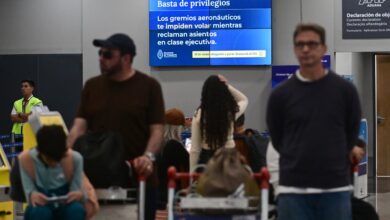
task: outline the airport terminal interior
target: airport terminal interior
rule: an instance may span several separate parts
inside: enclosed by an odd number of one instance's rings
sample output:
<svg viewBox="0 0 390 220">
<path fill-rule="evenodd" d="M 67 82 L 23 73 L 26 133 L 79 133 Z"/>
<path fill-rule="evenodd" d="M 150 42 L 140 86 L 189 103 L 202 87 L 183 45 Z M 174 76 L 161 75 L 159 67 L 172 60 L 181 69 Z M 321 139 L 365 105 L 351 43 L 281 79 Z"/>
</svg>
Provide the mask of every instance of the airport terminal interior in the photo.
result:
<svg viewBox="0 0 390 220">
<path fill-rule="evenodd" d="M 317 23 L 326 30 L 326 52 L 322 60 L 324 67 L 333 70 L 355 86 L 359 96 L 362 112 L 359 137 L 366 142 L 365 157 L 359 162 L 354 195 L 374 206 L 381 220 L 390 219 L 390 108 L 390 34 L 390 0 L 200 0 L 118 0 L 114 1 L 96 0 L 31 0 L 27 1 L 1 0 L 0 5 L 0 125 L 0 219 L 23 219 L 23 206 L 19 203 L 12 203 L 8 194 L 10 169 L 20 150 L 32 148 L 36 143 L 35 134 L 39 127 L 51 123 L 60 124 L 68 131 L 72 128 L 85 83 L 93 77 L 100 75 L 99 60 L 105 54 L 91 42 L 95 39 L 106 39 L 114 33 L 124 33 L 132 38 L 136 47 L 136 53 L 131 67 L 154 78 L 160 83 L 166 109 L 179 108 L 188 120 L 193 117 L 201 102 L 202 85 L 209 76 L 221 74 L 237 89 L 247 96 L 248 102 L 245 112 L 245 127 L 254 129 L 266 137 L 268 131 L 266 119 L 267 104 L 273 89 L 296 72 L 299 66 L 294 50 L 293 32 L 299 23 Z M 35 116 L 23 127 L 27 132 L 20 136 L 11 136 L 12 124 L 10 117 L 14 108 L 13 102 L 21 98 L 20 83 L 27 78 L 36 84 L 33 94 L 41 100 L 44 107 L 35 110 Z M 102 209 L 101 219 L 137 219 L 139 208 L 133 204 L 115 215 L 108 209 Z M 184 131 L 183 144 L 188 146 L 191 140 L 190 129 Z"/>
</svg>

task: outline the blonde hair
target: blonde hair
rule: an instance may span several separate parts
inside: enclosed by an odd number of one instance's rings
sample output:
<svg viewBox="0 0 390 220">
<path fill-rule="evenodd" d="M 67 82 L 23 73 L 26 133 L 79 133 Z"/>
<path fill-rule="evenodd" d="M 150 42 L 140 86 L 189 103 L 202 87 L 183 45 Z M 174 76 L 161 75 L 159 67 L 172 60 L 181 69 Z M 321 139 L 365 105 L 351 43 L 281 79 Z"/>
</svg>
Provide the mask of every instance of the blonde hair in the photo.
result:
<svg viewBox="0 0 390 220">
<path fill-rule="evenodd" d="M 184 129 L 182 125 L 172 125 L 166 124 L 164 128 L 164 141 L 165 143 L 172 139 L 177 141 L 181 142 L 181 134 Z"/>
</svg>

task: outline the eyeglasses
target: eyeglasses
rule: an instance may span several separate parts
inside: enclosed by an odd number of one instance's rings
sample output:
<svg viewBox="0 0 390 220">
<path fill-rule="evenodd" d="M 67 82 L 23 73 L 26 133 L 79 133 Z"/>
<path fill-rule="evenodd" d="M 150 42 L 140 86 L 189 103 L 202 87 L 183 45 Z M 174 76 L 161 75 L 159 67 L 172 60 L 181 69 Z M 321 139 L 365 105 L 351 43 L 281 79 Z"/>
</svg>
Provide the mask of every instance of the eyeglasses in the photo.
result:
<svg viewBox="0 0 390 220">
<path fill-rule="evenodd" d="M 104 51 L 100 49 L 98 52 L 98 55 L 103 57 L 105 59 L 111 59 L 113 58 L 113 54 L 112 51 Z"/>
<path fill-rule="evenodd" d="M 320 42 L 312 41 L 302 42 L 304 41 L 299 41 L 294 43 L 294 46 L 299 49 L 303 49 L 306 45 L 309 49 L 316 49 L 319 45 L 323 44 Z"/>
</svg>

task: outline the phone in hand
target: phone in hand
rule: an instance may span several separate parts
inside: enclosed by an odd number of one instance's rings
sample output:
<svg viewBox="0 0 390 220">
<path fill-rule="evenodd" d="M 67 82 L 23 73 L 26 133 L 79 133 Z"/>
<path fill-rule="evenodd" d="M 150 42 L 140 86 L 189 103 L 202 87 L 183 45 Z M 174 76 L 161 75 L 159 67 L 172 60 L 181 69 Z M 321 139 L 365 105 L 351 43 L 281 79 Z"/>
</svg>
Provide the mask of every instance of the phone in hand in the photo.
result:
<svg viewBox="0 0 390 220">
<path fill-rule="evenodd" d="M 56 196 L 48 197 L 47 200 L 49 203 L 65 203 L 67 201 L 68 197 L 67 195 L 62 195 L 64 196 Z"/>
</svg>

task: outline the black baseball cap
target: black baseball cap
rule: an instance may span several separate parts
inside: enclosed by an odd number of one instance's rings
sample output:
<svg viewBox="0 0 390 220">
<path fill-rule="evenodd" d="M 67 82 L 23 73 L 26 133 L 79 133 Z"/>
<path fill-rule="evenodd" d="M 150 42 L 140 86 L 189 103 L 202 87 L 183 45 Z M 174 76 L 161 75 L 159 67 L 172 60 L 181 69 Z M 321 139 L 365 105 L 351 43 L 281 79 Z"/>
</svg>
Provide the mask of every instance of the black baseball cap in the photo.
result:
<svg viewBox="0 0 390 220">
<path fill-rule="evenodd" d="M 93 45 L 97 47 L 109 48 L 118 49 L 120 50 L 122 54 L 129 54 L 133 56 L 133 58 L 136 54 L 136 47 L 133 40 L 127 35 L 122 33 L 116 33 L 118 34 L 114 34 L 105 40 L 99 39 L 94 39 L 93 41 Z"/>
</svg>

